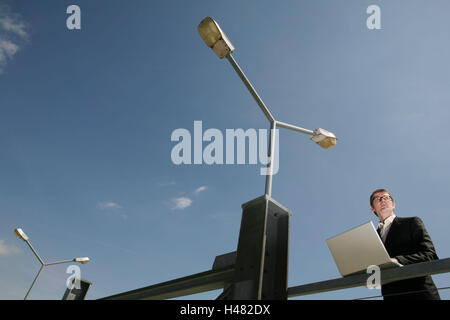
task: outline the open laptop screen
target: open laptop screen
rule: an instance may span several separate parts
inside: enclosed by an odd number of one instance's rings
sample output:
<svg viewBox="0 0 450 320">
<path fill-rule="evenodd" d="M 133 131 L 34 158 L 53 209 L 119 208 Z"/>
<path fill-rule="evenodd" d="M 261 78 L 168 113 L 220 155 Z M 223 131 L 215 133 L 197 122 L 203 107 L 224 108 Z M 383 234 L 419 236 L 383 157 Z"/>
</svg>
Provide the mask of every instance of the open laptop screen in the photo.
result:
<svg viewBox="0 0 450 320">
<path fill-rule="evenodd" d="M 334 237 L 327 239 L 327 243 L 341 275 L 344 276 L 364 271 L 371 265 L 386 266 L 390 267 L 397 266 L 391 260 L 372 222 L 371 221 L 352 229 Z"/>
</svg>

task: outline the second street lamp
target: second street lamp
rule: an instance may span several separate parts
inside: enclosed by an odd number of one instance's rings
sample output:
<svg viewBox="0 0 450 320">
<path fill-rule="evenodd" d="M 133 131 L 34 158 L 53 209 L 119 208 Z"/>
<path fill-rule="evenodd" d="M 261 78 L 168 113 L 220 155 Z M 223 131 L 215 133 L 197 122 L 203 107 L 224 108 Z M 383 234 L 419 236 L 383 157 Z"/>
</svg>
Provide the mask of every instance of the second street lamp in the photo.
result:
<svg viewBox="0 0 450 320">
<path fill-rule="evenodd" d="M 83 264 L 86 264 L 91 260 L 87 257 L 83 257 L 75 258 L 68 260 L 59 261 L 55 262 L 45 263 L 34 249 L 29 241 L 29 238 L 21 228 L 16 228 L 14 231 L 15 235 L 24 241 L 25 241 L 37 258 L 41 264 L 41 266 L 31 285 L 24 298 L 24 300 L 26 300 L 33 287 L 37 280 L 40 274 L 44 267 L 52 265 L 74 262 L 75 262 Z"/>
</svg>

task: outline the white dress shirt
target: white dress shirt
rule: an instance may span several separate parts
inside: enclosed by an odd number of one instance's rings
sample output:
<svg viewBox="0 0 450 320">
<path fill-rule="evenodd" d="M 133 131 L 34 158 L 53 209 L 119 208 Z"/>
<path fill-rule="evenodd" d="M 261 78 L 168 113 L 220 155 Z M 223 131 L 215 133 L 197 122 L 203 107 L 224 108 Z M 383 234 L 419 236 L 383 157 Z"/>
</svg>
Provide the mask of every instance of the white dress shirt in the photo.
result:
<svg viewBox="0 0 450 320">
<path fill-rule="evenodd" d="M 382 222 L 380 222 L 378 226 L 380 230 L 380 236 L 383 242 L 384 243 L 385 243 L 387 236 L 388 233 L 392 223 L 396 216 L 397 215 L 393 214 L 387 218 Z"/>
</svg>

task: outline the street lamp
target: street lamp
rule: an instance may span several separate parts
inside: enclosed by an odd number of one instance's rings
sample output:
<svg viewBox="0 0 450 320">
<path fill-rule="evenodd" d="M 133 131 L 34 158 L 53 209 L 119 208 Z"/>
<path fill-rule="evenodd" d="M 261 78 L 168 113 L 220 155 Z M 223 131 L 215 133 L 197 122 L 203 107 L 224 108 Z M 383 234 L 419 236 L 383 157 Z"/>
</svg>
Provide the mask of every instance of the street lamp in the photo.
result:
<svg viewBox="0 0 450 320">
<path fill-rule="evenodd" d="M 26 300 L 29 294 L 41 272 L 45 266 L 47 266 L 66 263 L 73 262 L 77 262 L 82 264 L 86 264 L 91 260 L 87 257 L 85 257 L 73 258 L 73 259 L 54 262 L 49 263 L 45 263 L 37 253 L 29 241 L 29 238 L 21 228 L 17 228 L 14 230 L 14 234 L 21 239 L 26 242 L 41 264 L 41 265 L 40 269 L 30 287 L 24 298 L 24 300 Z"/>
<path fill-rule="evenodd" d="M 270 160 L 268 164 L 268 172 L 266 176 L 266 183 L 265 194 L 271 198 L 273 166 L 273 159 L 275 139 L 275 131 L 277 127 L 281 127 L 306 134 L 310 136 L 311 140 L 315 142 L 323 148 L 328 149 L 336 145 L 337 139 L 334 134 L 324 129 L 320 128 L 314 130 L 310 130 L 276 120 L 273 116 L 260 97 L 231 54 L 235 48 L 220 27 L 216 21 L 209 17 L 205 17 L 198 26 L 198 31 L 201 37 L 208 47 L 210 47 L 221 59 L 225 57 L 231 64 L 253 97 L 264 114 L 271 124 L 271 130 L 268 155 Z"/>
<path fill-rule="evenodd" d="M 219 57 L 221 59 L 232 53 L 234 51 L 234 47 L 229 40 L 216 21 L 209 17 L 207 17 L 201 22 L 198 28 L 200 35 L 204 41 Z"/>
<path fill-rule="evenodd" d="M 322 148 L 329 149 L 336 145 L 337 139 L 334 134 L 321 128 L 310 130 L 276 120 L 262 100 L 231 54 L 235 49 L 216 21 L 207 16 L 198 26 L 198 32 L 208 47 L 212 49 L 220 59 L 226 58 L 230 63 L 251 94 L 270 123 L 271 129 L 268 151 L 269 160 L 266 174 L 265 195 L 242 205 L 243 212 L 242 217 L 235 263 L 235 268 L 232 282 L 222 294 L 222 299 L 235 299 L 239 300 L 256 299 L 287 299 L 287 285 L 290 211 L 271 198 L 276 129 L 280 127 L 306 134 Z"/>
</svg>

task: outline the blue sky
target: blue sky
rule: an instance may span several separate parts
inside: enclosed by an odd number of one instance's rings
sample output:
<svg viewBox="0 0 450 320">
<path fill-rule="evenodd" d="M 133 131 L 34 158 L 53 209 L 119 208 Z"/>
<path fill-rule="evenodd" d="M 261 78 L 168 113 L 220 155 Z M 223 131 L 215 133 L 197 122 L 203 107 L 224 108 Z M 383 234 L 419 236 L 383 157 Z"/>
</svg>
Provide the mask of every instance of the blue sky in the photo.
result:
<svg viewBox="0 0 450 320">
<path fill-rule="evenodd" d="M 450 186 L 449 162 L 450 76 L 448 31 L 449 1 L 330 1 L 225 1 L 72 1 L 50 0 L 45 1 L 1 0 L 0 5 L 0 235 L 0 299 L 22 299 L 40 266 L 28 247 L 12 233 L 20 226 L 46 262 L 89 256 L 92 262 L 81 266 L 82 277 L 93 283 L 87 298 L 95 299 L 211 269 L 215 256 L 236 250 L 243 203 L 263 195 L 265 178 L 259 174 L 260 165 L 174 165 L 171 159 L 171 132 L 182 127 L 193 133 L 194 121 L 199 120 L 205 129 L 268 129 L 268 122 L 227 61 L 218 59 L 197 34 L 197 24 L 208 15 L 217 20 L 236 48 L 234 55 L 276 119 L 310 129 L 325 128 L 339 136 L 337 147 L 324 151 L 302 134 L 280 130 L 280 169 L 273 181 L 273 198 L 292 211 L 290 226 L 289 287 L 340 277 L 325 241 L 330 237 L 375 218 L 369 207 L 369 195 L 375 188 L 389 188 L 396 201 L 398 216 L 421 216 L 432 238 L 440 258 L 450 257 L 447 205 Z M 68 264 L 45 268 L 29 299 L 60 299 L 65 291 Z M 312 299 L 350 299 L 379 295 L 381 291 L 359 288 L 308 296 Z M 66 28 L 67 7 L 73 3 L 81 7 L 81 31 Z M 368 30 L 366 7 L 374 4 L 381 8 L 381 30 Z M 433 276 L 438 288 L 450 285 L 450 275 Z M 215 291 L 190 297 L 212 299 L 221 292 Z M 450 299 L 449 290 L 443 290 L 440 296 Z"/>
</svg>

